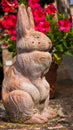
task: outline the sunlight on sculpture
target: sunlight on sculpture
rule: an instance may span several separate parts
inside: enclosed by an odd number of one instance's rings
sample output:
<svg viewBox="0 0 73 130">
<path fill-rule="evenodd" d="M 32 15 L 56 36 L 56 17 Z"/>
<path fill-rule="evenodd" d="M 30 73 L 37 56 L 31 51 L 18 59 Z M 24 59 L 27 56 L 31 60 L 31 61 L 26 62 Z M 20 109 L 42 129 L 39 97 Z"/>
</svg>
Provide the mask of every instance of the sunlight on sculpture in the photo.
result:
<svg viewBox="0 0 73 130">
<path fill-rule="evenodd" d="M 12 122 L 34 123 L 43 123 L 48 122 L 48 119 L 56 116 L 56 112 L 50 108 L 48 106 L 50 87 L 48 83 L 45 78 L 45 75 L 48 71 L 50 67 L 52 60 L 51 54 L 48 52 L 52 46 L 51 41 L 46 35 L 40 32 L 36 31 L 35 30 L 34 26 L 34 22 L 31 10 L 29 6 L 26 10 L 25 4 L 24 6 L 23 4 L 19 6 L 18 13 L 17 24 L 16 28 L 17 34 L 17 40 L 16 45 L 17 51 L 16 62 L 10 67 L 5 76 L 3 81 L 2 94 L 2 98 L 4 106 L 9 117 Z"/>
</svg>

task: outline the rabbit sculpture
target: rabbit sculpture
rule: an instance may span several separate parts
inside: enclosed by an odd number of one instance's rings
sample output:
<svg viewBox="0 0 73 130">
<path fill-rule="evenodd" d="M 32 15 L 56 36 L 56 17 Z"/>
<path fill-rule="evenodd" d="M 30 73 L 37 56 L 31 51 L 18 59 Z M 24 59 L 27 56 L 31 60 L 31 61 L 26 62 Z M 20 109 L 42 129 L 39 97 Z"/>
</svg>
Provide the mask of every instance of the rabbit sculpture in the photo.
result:
<svg viewBox="0 0 73 130">
<path fill-rule="evenodd" d="M 50 87 L 44 76 L 48 71 L 50 67 L 52 60 L 51 54 L 48 51 L 52 46 L 51 40 L 44 34 L 35 30 L 33 17 L 32 12 L 30 7 L 29 7 L 26 9 L 25 5 L 21 4 L 19 7 L 18 12 L 16 29 L 17 35 L 16 48 L 17 50 L 16 61 L 8 70 L 5 76 L 3 81 L 2 94 L 2 98 L 4 106 L 9 117 L 11 121 L 16 122 L 38 123 L 43 123 L 47 122 L 49 118 L 54 116 L 55 114 L 52 110 L 48 108 L 48 104 Z"/>
</svg>

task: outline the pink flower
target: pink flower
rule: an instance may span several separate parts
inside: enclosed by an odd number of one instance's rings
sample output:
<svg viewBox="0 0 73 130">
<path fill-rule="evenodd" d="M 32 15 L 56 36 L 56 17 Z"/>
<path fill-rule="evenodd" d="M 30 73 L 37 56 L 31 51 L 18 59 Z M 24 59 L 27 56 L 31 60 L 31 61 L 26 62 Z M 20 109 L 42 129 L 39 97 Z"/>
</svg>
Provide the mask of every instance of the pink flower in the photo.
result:
<svg viewBox="0 0 73 130">
<path fill-rule="evenodd" d="M 13 41 L 16 41 L 16 35 L 15 35 L 11 37 L 12 42 Z"/>
<path fill-rule="evenodd" d="M 18 1 L 17 0 L 13 0 L 13 2 L 8 0 L 2 0 L 1 4 L 4 12 L 14 12 L 15 8 L 18 8 Z"/>
<path fill-rule="evenodd" d="M 72 23 L 68 20 L 70 19 L 65 19 L 67 20 L 60 20 L 59 23 L 60 26 L 59 31 L 61 31 L 68 32 L 69 30 L 72 26 Z"/>
<path fill-rule="evenodd" d="M 47 13 L 53 16 L 55 15 L 56 9 L 54 5 L 52 4 L 51 4 L 45 9 L 46 13 Z"/>
<path fill-rule="evenodd" d="M 36 6 L 40 0 L 28 0 L 28 2 L 31 8 L 34 8 L 35 4 Z"/>
<path fill-rule="evenodd" d="M 43 20 L 45 21 L 38 22 L 35 28 L 36 30 L 42 32 L 46 34 L 48 32 L 50 32 L 50 24 L 47 20 Z"/>
</svg>

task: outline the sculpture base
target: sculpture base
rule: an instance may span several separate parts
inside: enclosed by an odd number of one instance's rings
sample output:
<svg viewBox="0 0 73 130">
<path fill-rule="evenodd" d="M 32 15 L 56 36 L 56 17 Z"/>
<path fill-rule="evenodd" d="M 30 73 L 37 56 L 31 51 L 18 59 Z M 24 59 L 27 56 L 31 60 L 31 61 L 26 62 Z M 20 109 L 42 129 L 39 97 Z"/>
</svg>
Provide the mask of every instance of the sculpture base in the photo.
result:
<svg viewBox="0 0 73 130">
<path fill-rule="evenodd" d="M 28 119 L 23 118 L 19 117 L 21 118 L 17 117 L 9 117 L 9 120 L 14 123 L 18 123 L 23 124 L 21 123 L 30 124 L 38 124 L 47 123 L 49 120 L 50 119 L 57 117 L 58 114 L 55 109 L 53 109 L 49 107 L 50 108 L 46 108 L 41 112 L 43 113 L 36 113 L 30 118 L 26 118 Z"/>
</svg>

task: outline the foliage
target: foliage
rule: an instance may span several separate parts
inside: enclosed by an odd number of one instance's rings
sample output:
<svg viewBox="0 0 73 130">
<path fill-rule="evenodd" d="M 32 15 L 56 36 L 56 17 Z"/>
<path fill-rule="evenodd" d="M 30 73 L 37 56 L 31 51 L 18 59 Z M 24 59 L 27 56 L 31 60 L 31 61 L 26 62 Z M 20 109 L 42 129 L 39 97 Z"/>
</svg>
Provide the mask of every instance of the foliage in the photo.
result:
<svg viewBox="0 0 73 130">
<path fill-rule="evenodd" d="M 53 50 L 53 55 L 56 63 L 59 64 L 62 62 L 62 58 L 64 54 L 68 55 L 73 56 L 73 50 L 72 52 L 73 44 L 73 31 L 72 24 L 69 19 L 67 19 L 65 14 L 63 14 L 63 18 L 61 15 L 61 19 L 59 18 L 58 23 L 54 17 L 51 18 L 51 16 L 47 15 L 48 22 L 49 20 L 51 24 L 51 31 L 49 32 L 47 32 L 47 36 L 52 40 L 53 44 L 53 48 L 52 52 Z M 59 13 L 58 16 L 59 17 Z"/>
<path fill-rule="evenodd" d="M 56 8 L 52 3 L 47 6 L 47 7 L 43 9 L 39 3 L 41 2 L 38 0 L 28 0 L 28 3 L 27 0 L 23 0 L 19 1 L 15 0 L 11 1 L 7 0 L 2 0 L 1 4 L 4 12 L 5 12 L 4 18 L 0 20 L 0 27 L 2 30 L 2 34 L 0 36 L 2 38 L 0 38 L 3 42 L 4 46 L 8 45 L 9 46 L 9 50 L 13 52 L 13 56 L 16 55 L 16 43 L 15 45 L 16 39 L 16 32 L 15 30 L 17 17 L 18 5 L 22 3 L 26 4 L 27 7 L 29 5 L 31 7 L 34 19 L 35 25 L 35 30 L 41 31 L 42 32 L 50 38 L 53 44 L 52 50 L 52 54 L 54 58 L 54 61 L 58 64 L 60 64 L 62 61 L 62 56 L 65 54 L 72 56 L 73 56 L 73 33 L 72 22 L 72 18 L 66 18 L 68 17 L 64 14 L 61 14 L 57 13 L 57 9 Z"/>
</svg>

